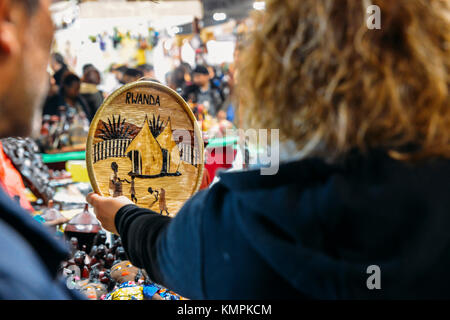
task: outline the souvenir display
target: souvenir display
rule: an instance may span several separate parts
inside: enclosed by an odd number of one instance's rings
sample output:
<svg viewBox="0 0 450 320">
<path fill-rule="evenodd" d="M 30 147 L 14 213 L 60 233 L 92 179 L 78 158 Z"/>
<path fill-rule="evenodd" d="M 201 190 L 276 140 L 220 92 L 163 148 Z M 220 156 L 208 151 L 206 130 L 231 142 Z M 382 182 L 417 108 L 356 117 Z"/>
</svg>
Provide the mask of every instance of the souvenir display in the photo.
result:
<svg viewBox="0 0 450 320">
<path fill-rule="evenodd" d="M 23 179 L 25 186 L 29 188 L 35 196 L 42 199 L 47 204 L 53 197 L 55 191 L 50 183 L 50 172 L 47 166 L 43 163 L 42 158 L 39 154 L 39 149 L 36 143 L 31 138 L 6 138 L 1 140 L 1 144 L 5 153 L 11 161 L 14 166 L 20 173 Z"/>
<path fill-rule="evenodd" d="M 97 237 L 95 238 L 91 252 L 87 255 L 85 246 L 80 250 L 78 246 L 78 238 L 72 237 L 69 242 L 72 249 L 72 254 L 70 258 L 61 264 L 61 273 L 66 279 L 66 284 L 68 288 L 80 291 L 87 299 L 94 300 L 144 300 L 148 299 L 157 300 L 181 300 L 186 299 L 179 295 L 151 281 L 145 271 L 134 266 L 127 260 L 122 247 L 120 238 L 113 238 L 112 243 L 103 242 L 103 238 L 104 232 L 99 232 Z"/>
<path fill-rule="evenodd" d="M 201 134 L 195 118 L 186 102 L 172 89 L 153 81 L 137 81 L 124 86 L 110 95 L 96 113 L 90 127 L 86 151 L 86 158 L 89 175 L 94 191 L 106 196 L 126 196 L 139 206 L 144 207 L 165 215 L 174 216 L 185 202 L 198 190 L 202 181 L 203 165 L 203 144 Z"/>
</svg>

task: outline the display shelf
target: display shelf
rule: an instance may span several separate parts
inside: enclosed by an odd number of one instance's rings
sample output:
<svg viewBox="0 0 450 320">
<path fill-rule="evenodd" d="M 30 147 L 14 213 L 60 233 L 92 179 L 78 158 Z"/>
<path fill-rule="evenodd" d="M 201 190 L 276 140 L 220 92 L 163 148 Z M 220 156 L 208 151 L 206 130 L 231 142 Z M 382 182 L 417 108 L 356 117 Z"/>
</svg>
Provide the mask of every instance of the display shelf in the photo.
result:
<svg viewBox="0 0 450 320">
<path fill-rule="evenodd" d="M 85 160 L 86 156 L 86 155 L 85 151 L 77 151 L 73 152 L 58 153 L 50 154 L 41 154 L 44 163 L 49 164 L 47 163 L 52 163 L 65 162 L 71 160 Z"/>
</svg>

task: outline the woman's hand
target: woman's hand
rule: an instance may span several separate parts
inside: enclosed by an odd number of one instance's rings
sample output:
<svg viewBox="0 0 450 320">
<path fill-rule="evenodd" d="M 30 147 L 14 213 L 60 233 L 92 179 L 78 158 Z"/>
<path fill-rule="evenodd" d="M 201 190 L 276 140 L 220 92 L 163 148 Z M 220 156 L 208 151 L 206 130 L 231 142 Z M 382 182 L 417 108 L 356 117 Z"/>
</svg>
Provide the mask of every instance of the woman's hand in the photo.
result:
<svg viewBox="0 0 450 320">
<path fill-rule="evenodd" d="M 95 193 L 89 193 L 86 199 L 88 203 L 94 207 L 94 211 L 103 228 L 117 235 L 118 235 L 115 225 L 115 217 L 120 208 L 124 206 L 130 204 L 134 203 L 125 196 L 115 197 L 104 197 L 99 195 Z"/>
</svg>

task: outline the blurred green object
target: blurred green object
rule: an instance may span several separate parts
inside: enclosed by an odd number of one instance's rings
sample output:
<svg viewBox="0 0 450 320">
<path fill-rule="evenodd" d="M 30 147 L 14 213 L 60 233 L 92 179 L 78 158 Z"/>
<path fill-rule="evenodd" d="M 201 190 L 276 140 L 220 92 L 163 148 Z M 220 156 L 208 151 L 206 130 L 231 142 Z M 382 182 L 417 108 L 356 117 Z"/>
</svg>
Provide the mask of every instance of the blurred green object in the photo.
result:
<svg viewBox="0 0 450 320">
<path fill-rule="evenodd" d="M 232 145 L 236 147 L 237 147 L 238 137 L 239 136 L 226 136 L 228 137 L 218 138 L 210 138 L 208 141 L 208 146 L 207 144 L 206 148 L 212 148 L 223 147 Z"/>
<path fill-rule="evenodd" d="M 65 162 L 71 160 L 85 160 L 85 155 L 86 157 L 85 151 L 79 151 L 75 152 L 71 152 L 54 154 L 40 154 L 42 155 L 42 159 L 44 163 L 50 163 Z"/>
</svg>

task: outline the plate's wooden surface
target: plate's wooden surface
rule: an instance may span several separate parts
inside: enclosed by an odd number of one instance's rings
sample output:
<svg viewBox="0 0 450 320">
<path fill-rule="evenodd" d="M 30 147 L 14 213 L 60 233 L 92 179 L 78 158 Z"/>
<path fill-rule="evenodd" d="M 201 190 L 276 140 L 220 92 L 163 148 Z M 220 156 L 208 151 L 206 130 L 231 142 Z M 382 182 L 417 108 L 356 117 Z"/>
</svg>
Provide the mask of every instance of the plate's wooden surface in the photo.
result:
<svg viewBox="0 0 450 320">
<path fill-rule="evenodd" d="M 201 183 L 203 171 L 203 144 L 200 131 L 194 116 L 185 101 L 173 90 L 158 83 L 147 81 L 138 81 L 124 86 L 109 96 L 97 112 L 91 124 L 86 149 L 86 158 L 89 175 L 94 191 L 106 196 L 126 196 L 135 202 L 138 206 L 152 209 L 158 213 L 175 215 L 184 203 L 188 199 L 198 190 Z"/>
</svg>

